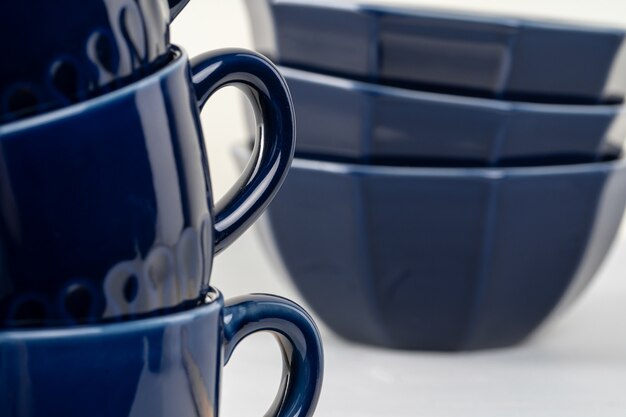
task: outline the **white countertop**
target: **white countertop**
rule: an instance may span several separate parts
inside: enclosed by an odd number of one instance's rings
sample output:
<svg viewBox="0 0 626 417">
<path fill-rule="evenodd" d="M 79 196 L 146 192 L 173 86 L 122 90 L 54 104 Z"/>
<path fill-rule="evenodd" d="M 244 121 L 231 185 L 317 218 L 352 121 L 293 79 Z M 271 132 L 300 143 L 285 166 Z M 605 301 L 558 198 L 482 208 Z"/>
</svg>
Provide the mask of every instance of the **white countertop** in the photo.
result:
<svg viewBox="0 0 626 417">
<path fill-rule="evenodd" d="M 626 240 L 623 233 L 591 286 L 573 307 L 547 325 L 525 344 L 515 348 L 472 353 L 449 353 L 399 352 L 352 344 L 335 336 L 320 323 L 325 349 L 325 379 L 316 417 L 422 416 L 435 417 L 622 417 L 626 416 Z M 262 415 L 273 399 L 278 386 L 281 369 L 278 347 L 271 336 L 260 334 L 247 339 L 236 350 L 223 375 L 221 415 L 227 417 Z M 255 226 L 216 259 L 212 281 L 227 297 L 254 292 L 268 292 L 288 297 L 302 303 L 287 277 L 265 252 L 259 234 L 259 227 Z M 172 26 L 172 41 L 182 46 L 193 56 L 204 51 L 228 46 L 251 47 L 250 33 L 243 2 L 239 0 L 193 0 Z M 240 142 L 245 133 L 239 94 L 224 90 L 212 98 L 202 114 L 215 194 L 222 195 L 238 174 L 229 150 L 233 143 Z M 470 3 L 478 10 L 491 8 L 495 11 L 518 7 L 536 8 L 543 4 L 552 13 L 562 5 L 592 20 L 614 15 L 626 24 L 626 12 L 618 13 L 626 4 L 623 0 L 565 1 L 482 1 Z M 442 0 L 438 5 L 454 7 L 460 1 Z M 428 0 L 416 0 L 414 4 L 428 4 Z"/>
</svg>

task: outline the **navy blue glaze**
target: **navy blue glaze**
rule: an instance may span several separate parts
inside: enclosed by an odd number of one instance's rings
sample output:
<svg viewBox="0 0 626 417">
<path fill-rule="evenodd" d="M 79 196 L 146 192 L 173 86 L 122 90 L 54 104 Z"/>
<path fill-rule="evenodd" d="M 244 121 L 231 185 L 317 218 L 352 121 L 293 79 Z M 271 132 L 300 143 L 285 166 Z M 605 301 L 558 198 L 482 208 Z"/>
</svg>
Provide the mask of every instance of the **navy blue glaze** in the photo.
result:
<svg viewBox="0 0 626 417">
<path fill-rule="evenodd" d="M 251 295 L 231 300 L 225 308 L 221 294 L 212 289 L 208 295 L 212 300 L 185 311 L 159 317 L 112 324 L 65 328 L 0 331 L 0 414 L 4 417 L 57 417 L 80 416 L 107 417 L 195 417 L 219 415 L 219 392 L 222 369 L 236 343 L 256 331 L 272 331 L 279 340 L 284 361 L 283 379 L 277 401 L 266 417 L 310 417 L 315 410 L 323 377 L 323 352 L 316 326 L 306 312 L 288 300 L 266 295 Z"/>
<path fill-rule="evenodd" d="M 364 343 L 404 349 L 466 350 L 509 346 L 523 341 L 554 312 L 570 305 L 589 283 L 612 243 L 626 204 L 626 160 L 565 166 L 498 169 L 465 169 L 394 167 L 353 165 L 295 158 L 288 178 L 268 210 L 270 236 L 293 282 L 308 304 L 327 325 L 341 336 Z"/>
<path fill-rule="evenodd" d="M 436 166 L 523 166 L 589 162 L 614 158 L 620 155 L 626 132 L 626 113 L 621 105 L 574 105 L 516 102 L 423 92 L 356 81 L 284 67 L 279 67 L 290 88 L 298 121 L 298 137 L 296 153 L 300 156 L 389 165 Z"/>
<path fill-rule="evenodd" d="M 292 110 L 284 82 L 270 62 L 256 54 L 238 50 L 223 50 L 197 58 L 190 67 L 185 54 L 173 47 L 171 62 L 162 70 L 131 85 L 92 100 L 53 112 L 0 126 L 0 275 L 0 327 L 69 324 L 134 317 L 180 306 L 198 299 L 208 288 L 213 255 L 234 240 L 254 221 L 271 199 L 284 178 L 293 154 L 294 134 Z M 247 83 L 244 91 L 258 90 L 258 100 L 251 102 L 260 116 L 258 147 L 264 149 L 249 162 L 257 168 L 214 208 L 207 160 L 198 112 L 210 94 L 222 85 Z"/>
<path fill-rule="evenodd" d="M 481 95 L 500 98 L 534 101 L 598 103 L 622 101 L 626 92 L 626 60 L 624 37 L 626 33 L 623 29 L 588 26 L 555 22 L 530 21 L 511 17 L 482 16 L 469 13 L 439 11 L 415 7 L 393 7 L 361 5 L 356 2 L 336 2 L 284 0 L 247 0 L 256 48 L 280 64 L 388 84 L 399 84 L 417 89 L 446 91 L 464 95 Z"/>
<path fill-rule="evenodd" d="M 190 0 L 161 0 L 22 0 L 4 2 L 0 16 L 0 55 L 4 57 L 0 70 L 0 123 L 43 112 L 87 99 L 119 87 L 153 72 L 167 62 L 169 43 L 169 23 Z"/>
</svg>

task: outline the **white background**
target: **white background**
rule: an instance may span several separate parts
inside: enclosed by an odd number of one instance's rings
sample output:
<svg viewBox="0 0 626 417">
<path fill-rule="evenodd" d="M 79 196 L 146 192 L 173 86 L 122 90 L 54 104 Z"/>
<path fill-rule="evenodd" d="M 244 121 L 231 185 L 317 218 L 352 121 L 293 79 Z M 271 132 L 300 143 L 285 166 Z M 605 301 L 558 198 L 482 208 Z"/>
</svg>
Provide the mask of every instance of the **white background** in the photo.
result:
<svg viewBox="0 0 626 417">
<path fill-rule="evenodd" d="M 548 324 L 524 345 L 514 348 L 467 354 L 451 354 L 391 351 L 347 343 L 329 332 L 320 322 L 326 353 L 325 382 L 316 415 L 329 417 L 410 416 L 490 417 L 509 416 L 626 417 L 626 240 L 623 233 L 594 282 L 574 307 Z M 224 371 L 221 416 L 236 417 L 262 415 L 272 400 L 278 384 L 281 366 L 277 346 L 269 335 L 255 335 L 240 345 Z M 172 40 L 193 56 L 204 51 L 227 47 L 253 48 L 247 13 L 242 0 L 192 0 L 172 26 Z M 216 259 L 212 281 L 227 297 L 252 292 L 268 292 L 286 296 L 303 303 L 278 265 L 265 255 L 256 225 Z M 620 0 L 521 0 L 517 1 L 461 0 L 395 0 L 396 4 L 418 4 L 478 11 L 606 23 L 626 27 L 626 1 Z M 229 151 L 234 143 L 242 143 L 246 133 L 243 120 L 241 96 L 229 88 L 211 99 L 202 116 L 210 162 L 214 191 L 219 197 L 234 181 L 239 172 Z"/>
</svg>

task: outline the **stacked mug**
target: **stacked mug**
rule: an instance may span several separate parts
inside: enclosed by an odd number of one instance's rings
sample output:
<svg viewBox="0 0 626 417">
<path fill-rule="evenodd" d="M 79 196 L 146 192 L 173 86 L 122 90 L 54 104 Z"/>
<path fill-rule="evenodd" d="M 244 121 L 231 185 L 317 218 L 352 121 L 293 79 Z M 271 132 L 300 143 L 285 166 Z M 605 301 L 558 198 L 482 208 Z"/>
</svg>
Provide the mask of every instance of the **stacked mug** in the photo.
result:
<svg viewBox="0 0 626 417">
<path fill-rule="evenodd" d="M 466 350 L 511 346 L 525 340 L 549 317 L 571 304 L 593 277 L 614 239 L 626 202 L 626 163 L 621 156 L 626 130 L 626 48 L 624 30 L 436 11 L 418 8 L 365 5 L 347 1 L 247 0 L 256 49 L 278 63 L 292 93 L 298 128 L 296 155 L 286 182 L 268 211 L 269 236 L 288 274 L 308 304 L 331 329 L 348 339 L 369 344 L 401 349 Z"/>
<path fill-rule="evenodd" d="M 322 378 L 322 351 L 316 326 L 304 310 L 288 300 L 268 295 L 249 295 L 226 301 L 209 282 L 213 257 L 235 240 L 262 212 L 281 185 L 294 153 L 293 107 L 284 79 L 264 56 L 243 50 L 219 50 L 190 59 L 183 50 L 169 42 L 169 24 L 188 0 L 66 0 L 59 2 L 29 0 L 4 4 L 0 23 L 4 61 L 0 66 L 0 400 L 0 415 L 6 417 L 67 416 L 218 416 L 220 371 L 241 339 L 259 330 L 276 333 L 285 362 L 282 387 L 267 416 L 311 416 L 316 406 Z M 260 135 L 247 170 L 224 198 L 214 205 L 199 112 L 214 92 L 226 85 L 238 86 L 250 99 L 258 116 Z"/>
</svg>

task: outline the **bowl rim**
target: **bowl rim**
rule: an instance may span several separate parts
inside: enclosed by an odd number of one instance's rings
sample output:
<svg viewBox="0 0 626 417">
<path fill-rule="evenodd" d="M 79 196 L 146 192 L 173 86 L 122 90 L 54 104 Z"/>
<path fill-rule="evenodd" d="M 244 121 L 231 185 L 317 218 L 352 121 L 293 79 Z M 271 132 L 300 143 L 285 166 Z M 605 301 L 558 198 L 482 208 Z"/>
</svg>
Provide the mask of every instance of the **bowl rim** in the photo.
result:
<svg viewBox="0 0 626 417">
<path fill-rule="evenodd" d="M 521 15 L 515 15 L 504 12 L 477 11 L 466 8 L 452 8 L 427 5 L 390 4 L 362 3 L 357 0 L 344 0 L 340 2 L 333 0 L 264 0 L 272 6 L 288 6 L 325 9 L 330 11 L 364 13 L 374 14 L 378 18 L 390 16 L 412 18 L 425 18 L 456 21 L 460 23 L 469 23 L 486 24 L 503 28 L 534 28 L 548 30 L 610 35 L 626 36 L 626 28 L 622 28 L 615 22 L 602 22 L 579 20 L 575 18 L 567 18 L 563 19 L 547 16 Z"/>
<path fill-rule="evenodd" d="M 594 162 L 571 164 L 535 166 L 509 167 L 434 167 L 374 165 L 313 159 L 294 156 L 291 165 L 291 169 L 346 175 L 373 177 L 410 177 L 467 178 L 491 180 L 500 180 L 506 178 L 534 177 L 572 175 L 607 174 L 617 171 L 626 171 L 626 156 L 611 160 Z M 249 151 L 246 147 L 240 144 L 234 146 L 233 152 L 237 158 L 246 158 Z"/>
<path fill-rule="evenodd" d="M 522 112 L 591 115 L 611 115 L 626 112 L 626 106 L 620 103 L 610 104 L 573 104 L 514 101 L 491 98 L 449 94 L 437 92 L 433 92 L 367 82 L 334 75 L 330 75 L 289 67 L 282 65 L 278 65 L 279 72 L 289 81 L 290 79 L 340 90 L 363 94 L 374 97 L 376 96 L 409 100 L 417 102 L 429 102 L 468 107 L 477 110 L 498 110 L 504 112 Z"/>
<path fill-rule="evenodd" d="M 366 165 L 298 158 L 293 158 L 292 167 L 298 169 L 331 173 L 367 176 L 377 176 L 386 177 L 390 176 L 403 177 L 435 177 L 482 178 L 492 180 L 514 177 L 525 177 L 571 175 L 607 173 L 626 169 L 626 158 L 620 158 L 616 160 L 588 163 L 521 167 L 421 167 L 376 165 Z"/>
</svg>

